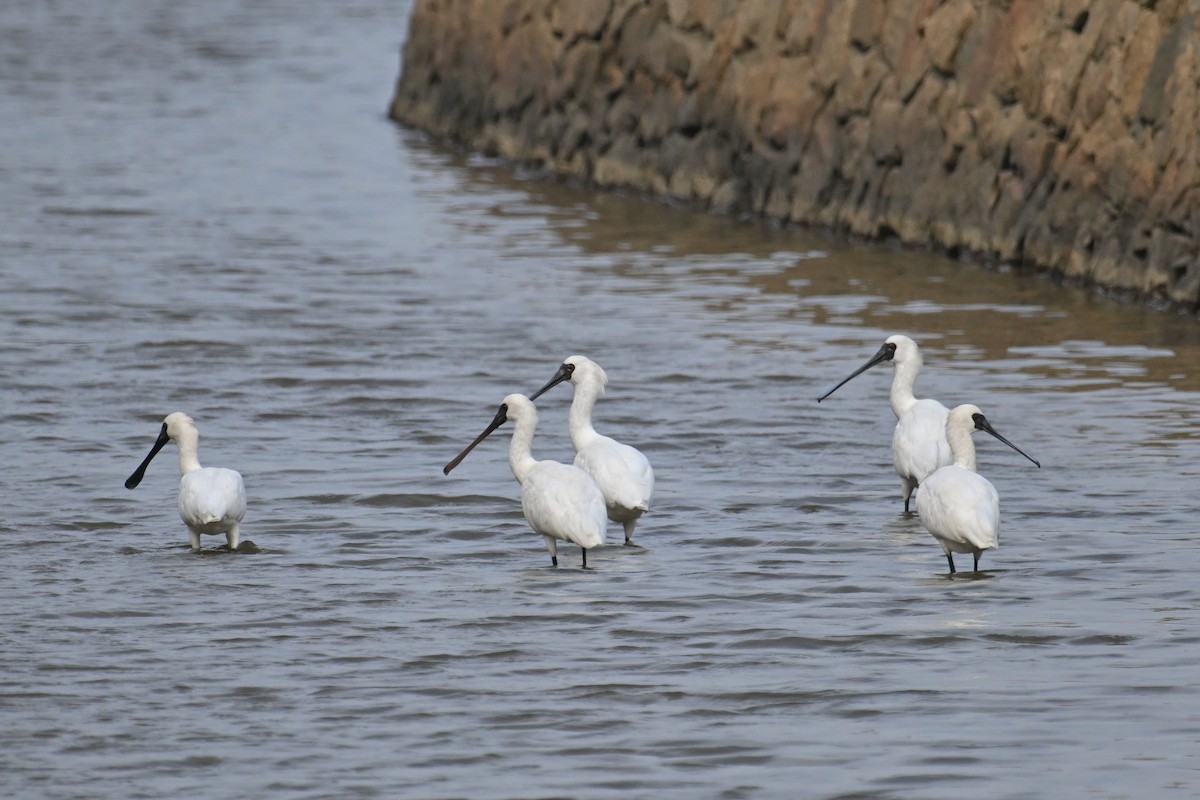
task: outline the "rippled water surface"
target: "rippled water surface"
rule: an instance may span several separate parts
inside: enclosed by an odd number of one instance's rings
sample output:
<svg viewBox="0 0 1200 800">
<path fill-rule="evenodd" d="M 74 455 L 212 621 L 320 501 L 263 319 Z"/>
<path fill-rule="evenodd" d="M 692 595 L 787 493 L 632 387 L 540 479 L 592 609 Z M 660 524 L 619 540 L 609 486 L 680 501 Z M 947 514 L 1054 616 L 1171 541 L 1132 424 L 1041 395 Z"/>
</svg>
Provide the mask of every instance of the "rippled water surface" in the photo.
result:
<svg viewBox="0 0 1200 800">
<path fill-rule="evenodd" d="M 383 119 L 409 10 L 406 2 L 16 3 L 0 4 L 0 377 L 3 580 L 0 584 L 0 793 L 17 798 L 676 797 L 1194 797 L 1200 790 L 1198 521 L 1200 336 L 1195 320 L 1114 303 L 1084 291 L 918 253 L 868 247 L 550 182 L 442 148 Z M 505 393 L 537 389 L 575 351 L 593 356 L 611 375 L 596 426 L 646 452 L 659 475 L 654 507 L 637 531 L 645 549 L 604 547 L 579 571 L 579 549 L 564 546 L 557 571 L 522 517 L 501 430 L 446 479 L 439 468 L 485 427 Z M 980 468 L 1002 495 L 1003 546 L 983 556 L 984 573 L 948 576 L 940 548 L 902 508 L 889 450 L 888 367 L 868 371 L 819 406 L 814 398 L 862 363 L 895 331 L 920 341 L 927 365 L 917 390 L 949 404 L 977 402 L 1000 431 L 1043 462 L 1040 471 L 990 438 L 978 437 Z M 202 462 L 243 472 L 250 503 L 243 530 L 260 554 L 191 553 L 175 508 L 176 452 L 171 444 L 132 493 L 121 486 L 174 409 L 198 419 Z M 535 454 L 568 461 L 566 387 L 544 397 Z"/>
</svg>

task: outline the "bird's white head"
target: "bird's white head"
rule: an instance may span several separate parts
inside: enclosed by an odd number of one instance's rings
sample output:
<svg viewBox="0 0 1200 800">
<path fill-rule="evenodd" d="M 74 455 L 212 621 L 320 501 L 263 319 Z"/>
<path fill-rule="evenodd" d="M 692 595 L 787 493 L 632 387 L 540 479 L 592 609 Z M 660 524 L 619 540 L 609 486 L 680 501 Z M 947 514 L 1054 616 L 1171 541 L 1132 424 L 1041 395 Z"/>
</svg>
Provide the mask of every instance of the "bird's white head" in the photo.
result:
<svg viewBox="0 0 1200 800">
<path fill-rule="evenodd" d="M 531 420 L 536 424 L 537 420 L 537 411 L 533 402 L 526 395 L 515 393 L 506 396 L 502 402 L 502 406 L 505 410 L 506 419 L 511 420 L 515 423 Z"/>
<path fill-rule="evenodd" d="M 494 416 L 492 421 L 483 432 L 443 468 L 443 473 L 447 475 L 479 444 L 493 432 L 509 420 L 513 420 L 518 426 L 518 431 L 535 427 L 538 419 L 536 408 L 531 400 L 523 394 L 515 393 L 505 397 Z"/>
<path fill-rule="evenodd" d="M 147 456 L 125 483 L 126 488 L 132 489 L 139 485 L 149 464 L 160 450 L 170 441 L 175 441 L 180 448 L 181 458 L 181 468 L 185 473 L 190 468 L 199 468 L 194 458 L 198 440 L 198 431 L 192 418 L 183 412 L 174 412 L 164 419 L 158 437 Z"/>
<path fill-rule="evenodd" d="M 571 370 L 570 381 L 576 387 L 585 386 L 594 386 L 599 394 L 603 394 L 608 380 L 606 372 L 597 363 L 582 355 L 574 355 L 563 361 L 564 367 L 570 366 Z"/>
<path fill-rule="evenodd" d="M 906 336 L 898 334 L 888 337 L 876 353 L 863 365 L 818 398 L 817 402 L 821 402 L 851 380 L 876 365 L 885 362 L 891 362 L 897 371 L 906 370 L 905 374 L 914 376 L 921 363 L 920 353 L 914 341 Z"/>
<path fill-rule="evenodd" d="M 965 439 L 969 442 L 971 434 L 978 430 L 983 431 L 994 437 L 1025 457 L 1040 468 L 1040 463 L 996 431 L 986 418 L 979 407 L 971 404 L 962 404 L 952 409 L 947 418 L 946 429 L 947 437 L 958 464 L 969 453 L 970 468 L 974 470 L 974 448 L 960 443 Z"/>
<path fill-rule="evenodd" d="M 572 355 L 564 361 L 549 382 L 528 398 L 534 400 L 550 389 L 564 381 L 570 381 L 576 389 L 584 389 L 589 396 L 594 397 L 602 396 L 608 379 L 606 373 L 597 363 L 582 355 Z"/>
<path fill-rule="evenodd" d="M 178 441 L 185 436 L 198 434 L 198 429 L 194 421 L 190 416 L 183 412 L 178 411 L 170 414 L 164 419 L 164 424 L 166 432 L 169 438 L 173 440 Z"/>
<path fill-rule="evenodd" d="M 977 428 L 976 421 L 976 415 L 986 423 L 986 419 L 979 407 L 971 404 L 962 404 L 952 409 L 949 413 L 946 426 L 948 430 L 952 428 L 970 433 L 983 428 Z"/>
<path fill-rule="evenodd" d="M 921 367 L 922 363 L 922 357 L 918 346 L 910 337 L 900 334 L 888 337 L 885 341 L 885 347 L 890 346 L 891 352 L 890 359 L 896 368 L 911 366 Z"/>
</svg>

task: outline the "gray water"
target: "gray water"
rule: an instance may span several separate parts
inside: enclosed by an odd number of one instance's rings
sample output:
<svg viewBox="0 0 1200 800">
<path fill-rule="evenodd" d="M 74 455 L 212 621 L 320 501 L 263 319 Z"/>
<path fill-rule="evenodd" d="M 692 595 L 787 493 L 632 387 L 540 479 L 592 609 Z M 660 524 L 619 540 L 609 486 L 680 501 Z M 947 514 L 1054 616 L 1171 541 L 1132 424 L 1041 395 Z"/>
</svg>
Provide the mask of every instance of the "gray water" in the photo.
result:
<svg viewBox="0 0 1200 800">
<path fill-rule="evenodd" d="M 1195 320 L 922 253 L 875 248 L 566 185 L 444 148 L 384 120 L 409 6 L 406 2 L 18 3 L 0 4 L 0 481 L 3 578 L 0 593 L 0 795 L 17 798 L 678 797 L 1193 797 L 1200 793 L 1199 587 L 1200 333 Z M 522 518 L 502 429 L 447 478 L 439 468 L 483 429 L 506 392 L 535 390 L 575 351 L 601 362 L 612 379 L 596 427 L 644 450 L 656 468 L 659 491 L 637 534 L 645 549 L 603 547 L 579 570 L 579 549 L 564 546 L 558 571 Z M 902 508 L 889 450 L 888 368 L 868 371 L 819 406 L 814 398 L 862 363 L 895 331 L 917 338 L 927 359 L 918 394 L 981 405 L 996 428 L 1043 463 L 1040 471 L 989 437 L 978 437 L 980 469 L 1000 492 L 1005 529 L 979 574 L 948 576 L 940 548 Z M 250 500 L 243 531 L 261 553 L 190 552 L 175 506 L 177 455 L 171 444 L 132 493 L 121 486 L 175 409 L 198 419 L 201 462 L 242 471 Z M 569 461 L 566 387 L 543 398 L 535 455 Z"/>
</svg>

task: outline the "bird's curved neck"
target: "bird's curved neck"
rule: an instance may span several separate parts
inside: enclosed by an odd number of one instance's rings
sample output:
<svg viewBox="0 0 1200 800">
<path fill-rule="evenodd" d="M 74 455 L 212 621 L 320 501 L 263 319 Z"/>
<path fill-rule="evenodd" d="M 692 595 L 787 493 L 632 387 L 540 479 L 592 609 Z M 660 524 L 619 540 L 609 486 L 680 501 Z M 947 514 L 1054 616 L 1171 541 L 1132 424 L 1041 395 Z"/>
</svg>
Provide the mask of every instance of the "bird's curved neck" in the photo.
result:
<svg viewBox="0 0 1200 800">
<path fill-rule="evenodd" d="M 538 462 L 532 456 L 532 442 L 536 425 L 536 419 L 523 419 L 514 421 L 514 427 L 509 450 L 509 462 L 512 473 L 518 482 L 524 482 L 525 478 Z"/>
<path fill-rule="evenodd" d="M 592 415 L 595 403 L 602 392 L 601 388 L 589 382 L 574 387 L 574 396 L 569 414 L 568 423 L 569 436 L 574 449 L 578 451 L 593 443 L 599 436 L 592 425 Z"/>
<path fill-rule="evenodd" d="M 178 437 L 176 442 L 178 446 L 181 475 L 186 475 L 201 468 L 198 458 L 198 435 L 193 432 L 186 431 Z"/>
<path fill-rule="evenodd" d="M 896 363 L 894 369 L 894 375 L 889 398 L 894 415 L 898 418 L 912 408 L 917 402 L 913 389 L 921 365 L 919 361 L 906 361 L 902 363 Z"/>
<path fill-rule="evenodd" d="M 976 454 L 971 431 L 958 428 L 948 428 L 947 433 L 947 438 L 954 460 L 953 465 L 971 471 L 976 471 Z"/>
</svg>

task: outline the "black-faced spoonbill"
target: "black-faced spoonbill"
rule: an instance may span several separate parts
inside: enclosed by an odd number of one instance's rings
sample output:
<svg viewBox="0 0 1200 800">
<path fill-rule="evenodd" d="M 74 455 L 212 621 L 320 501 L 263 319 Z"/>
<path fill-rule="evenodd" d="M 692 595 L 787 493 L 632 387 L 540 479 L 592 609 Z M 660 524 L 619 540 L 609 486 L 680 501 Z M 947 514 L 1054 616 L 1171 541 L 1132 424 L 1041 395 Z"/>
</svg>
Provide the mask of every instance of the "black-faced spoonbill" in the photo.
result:
<svg viewBox="0 0 1200 800">
<path fill-rule="evenodd" d="M 543 536 L 553 564 L 557 566 L 557 539 L 573 542 L 582 548 L 583 568 L 587 569 L 586 557 L 587 549 L 605 544 L 606 521 L 604 496 L 594 480 L 584 471 L 576 467 L 549 460 L 534 460 L 531 447 L 538 419 L 536 408 L 530 399 L 520 394 L 511 394 L 505 397 L 493 420 L 482 433 L 442 470 L 447 475 L 484 439 L 508 420 L 515 422 L 509 452 L 509 463 L 513 474 L 521 486 L 521 505 L 526 519 L 535 532 Z"/>
<path fill-rule="evenodd" d="M 169 441 L 174 440 L 178 446 L 181 475 L 178 504 L 180 515 L 188 529 L 192 550 L 199 550 L 201 534 L 225 534 L 229 548 L 236 551 L 239 547 L 239 528 L 246 509 L 245 491 L 242 476 L 235 470 L 201 466 L 197 459 L 198 431 L 193 419 L 183 412 L 175 412 L 165 418 L 156 441 L 145 459 L 125 482 L 126 489 L 134 489 L 139 485 L 151 460 Z"/>
<path fill-rule="evenodd" d="M 948 409 L 938 401 L 930 399 L 916 399 L 912 389 L 923 362 L 919 349 L 912 339 L 903 335 L 894 335 L 887 338 L 877 353 L 865 364 L 819 398 L 818 403 L 825 399 L 847 382 L 879 363 L 891 361 L 895 370 L 889 398 L 892 411 L 898 420 L 893 434 L 892 451 L 895 470 L 901 479 L 905 513 L 910 510 L 910 500 L 913 490 L 936 470 L 951 463 L 953 459 L 945 434 Z"/>
<path fill-rule="evenodd" d="M 956 572 L 952 553 L 973 553 L 976 572 L 982 551 L 997 547 L 1000 525 L 998 494 L 993 485 L 976 472 L 976 452 L 971 436 L 975 430 L 985 431 L 1021 454 L 1040 468 L 1040 464 L 994 430 L 977 406 L 966 404 L 955 407 L 948 415 L 946 432 L 954 458 L 953 463 L 937 470 L 923 482 L 917 494 L 916 505 L 922 524 L 941 545 L 946 555 L 951 573 Z"/>
<path fill-rule="evenodd" d="M 600 366 L 584 356 L 574 355 L 564 361 L 551 380 L 530 397 L 535 399 L 558 383 L 569 380 L 573 387 L 574 396 L 569 414 L 568 427 L 571 443 L 577 454 L 573 464 L 591 475 L 603 492 L 608 518 L 623 525 L 626 545 L 633 546 L 632 535 L 638 520 L 649 508 L 654 489 L 654 473 L 646 457 L 636 449 L 596 432 L 591 421 L 592 412 L 597 399 L 604 394 L 608 376 Z"/>
</svg>

